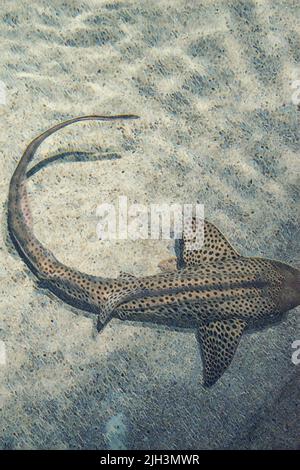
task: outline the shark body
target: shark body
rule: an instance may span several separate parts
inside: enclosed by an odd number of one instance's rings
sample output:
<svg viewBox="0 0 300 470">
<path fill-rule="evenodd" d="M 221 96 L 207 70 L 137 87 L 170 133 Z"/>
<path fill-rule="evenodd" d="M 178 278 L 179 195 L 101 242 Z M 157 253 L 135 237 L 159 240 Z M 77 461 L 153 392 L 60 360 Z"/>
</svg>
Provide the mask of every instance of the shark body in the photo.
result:
<svg viewBox="0 0 300 470">
<path fill-rule="evenodd" d="M 99 332 L 111 318 L 134 321 L 151 322 L 166 325 L 171 327 L 193 329 L 198 340 L 204 365 L 204 386 L 211 386 L 220 378 L 230 364 L 242 335 L 244 331 L 263 328 L 280 320 L 284 313 L 300 304 L 300 271 L 289 265 L 274 260 L 244 257 L 238 254 L 219 230 L 208 221 L 204 221 L 204 245 L 191 251 L 187 247 L 187 233 L 177 245 L 177 269 L 165 271 L 155 275 L 140 278 L 123 273 L 117 280 L 89 275 L 73 269 L 63 264 L 46 248 L 37 239 L 33 234 L 31 215 L 26 192 L 26 174 L 28 165 L 33 158 L 38 147 L 50 135 L 68 125 L 81 121 L 92 120 L 109 121 L 121 119 L 136 119 L 135 115 L 103 116 L 91 116 L 79 117 L 57 124 L 33 140 L 26 149 L 11 179 L 8 200 L 8 227 L 11 238 L 19 253 L 45 287 L 69 304 L 97 315 Z"/>
</svg>

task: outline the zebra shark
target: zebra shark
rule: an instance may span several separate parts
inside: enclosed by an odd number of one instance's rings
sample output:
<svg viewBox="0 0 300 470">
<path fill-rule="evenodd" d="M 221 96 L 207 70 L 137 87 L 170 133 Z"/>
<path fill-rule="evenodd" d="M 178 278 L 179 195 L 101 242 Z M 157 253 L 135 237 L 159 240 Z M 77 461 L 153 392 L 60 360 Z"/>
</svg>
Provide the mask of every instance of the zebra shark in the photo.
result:
<svg viewBox="0 0 300 470">
<path fill-rule="evenodd" d="M 276 260 L 241 256 L 231 245 L 222 233 L 210 222 L 204 220 L 204 243 L 190 251 L 187 241 L 191 239 L 191 228 L 183 233 L 182 239 L 176 242 L 176 269 L 170 269 L 168 262 L 163 271 L 155 275 L 139 277 L 124 273 L 117 278 L 108 278 L 89 275 L 64 265 L 35 237 L 26 189 L 27 169 L 41 143 L 58 130 L 77 122 L 91 120 L 108 121 L 138 119 L 136 115 L 119 115 L 111 116 L 90 115 L 73 118 L 55 125 L 31 141 L 24 152 L 11 178 L 8 199 L 8 232 L 18 252 L 44 287 L 69 304 L 98 316 L 98 332 L 113 318 L 124 320 L 150 322 L 175 328 L 193 329 L 197 337 L 203 362 L 204 386 L 209 387 L 216 383 L 230 365 L 242 335 L 246 331 L 259 330 L 281 320 L 284 314 L 300 304 L 300 270 Z"/>
</svg>

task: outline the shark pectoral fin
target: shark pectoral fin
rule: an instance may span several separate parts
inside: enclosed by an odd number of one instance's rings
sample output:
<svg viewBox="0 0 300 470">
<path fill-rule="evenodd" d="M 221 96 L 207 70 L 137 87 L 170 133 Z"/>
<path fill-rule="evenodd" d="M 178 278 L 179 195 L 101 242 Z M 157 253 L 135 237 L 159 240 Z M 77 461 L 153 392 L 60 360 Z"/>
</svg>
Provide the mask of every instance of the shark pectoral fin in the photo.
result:
<svg viewBox="0 0 300 470">
<path fill-rule="evenodd" d="M 240 256 L 230 244 L 223 234 L 211 222 L 200 220 L 193 218 L 186 221 L 182 240 L 176 240 L 175 245 L 175 249 L 177 256 L 177 263 L 178 267 L 189 266 L 194 266 L 206 262 L 221 261 L 227 259 L 232 259 Z"/>
<path fill-rule="evenodd" d="M 237 319 L 229 319 L 227 320 L 219 320 L 200 326 L 197 330 L 197 338 L 199 342 L 203 360 L 204 378 L 204 385 L 208 387 L 212 386 L 223 374 L 230 364 L 234 355 L 246 325 L 245 321 Z"/>
</svg>

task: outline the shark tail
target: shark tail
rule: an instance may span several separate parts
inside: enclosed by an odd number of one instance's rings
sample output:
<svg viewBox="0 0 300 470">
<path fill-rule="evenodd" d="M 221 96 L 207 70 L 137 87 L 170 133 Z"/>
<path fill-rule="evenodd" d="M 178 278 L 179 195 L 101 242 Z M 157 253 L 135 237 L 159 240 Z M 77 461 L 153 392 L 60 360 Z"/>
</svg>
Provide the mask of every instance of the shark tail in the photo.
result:
<svg viewBox="0 0 300 470">
<path fill-rule="evenodd" d="M 32 140 L 24 152 L 14 172 L 10 182 L 8 201 L 8 229 L 12 239 L 18 251 L 38 276 L 44 277 L 54 272 L 57 267 L 61 265 L 51 252 L 44 247 L 36 238 L 33 233 L 31 215 L 28 203 L 26 187 L 26 174 L 28 165 L 33 159 L 38 148 L 46 138 L 63 128 L 77 122 L 97 120 L 100 121 L 111 121 L 127 119 L 137 119 L 139 116 L 127 114 L 128 115 L 115 115 L 111 116 L 95 115 L 89 115 L 77 117 L 60 123 L 50 128 Z"/>
</svg>

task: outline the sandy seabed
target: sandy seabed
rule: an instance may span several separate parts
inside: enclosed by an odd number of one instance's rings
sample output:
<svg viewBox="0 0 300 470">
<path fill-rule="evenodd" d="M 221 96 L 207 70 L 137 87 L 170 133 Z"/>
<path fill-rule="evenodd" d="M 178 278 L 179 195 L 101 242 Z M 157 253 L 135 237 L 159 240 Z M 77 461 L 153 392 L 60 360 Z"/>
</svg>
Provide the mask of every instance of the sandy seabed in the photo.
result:
<svg viewBox="0 0 300 470">
<path fill-rule="evenodd" d="M 110 114 L 135 113 L 142 119 L 133 122 L 77 124 L 58 133 L 42 145 L 36 162 L 49 158 L 28 181 L 35 234 L 62 262 L 94 275 L 115 276 L 122 270 L 139 276 L 158 272 L 158 263 L 172 254 L 172 243 L 165 241 L 98 241 L 96 207 L 103 202 L 115 202 L 119 195 L 127 195 L 129 202 L 147 204 L 163 202 L 204 203 L 206 217 L 217 225 L 242 254 L 275 258 L 299 266 L 299 116 L 295 84 L 300 78 L 299 0 L 221 1 L 162 0 L 158 1 L 13 1 L 3 0 L 0 13 L 1 56 L 0 155 L 1 161 L 0 340 L 7 357 L 0 365 L 0 447 L 4 449 L 45 448 L 137 449 L 299 448 L 300 416 L 300 366 L 292 364 L 292 342 L 300 338 L 299 308 L 290 313 L 282 323 L 262 332 L 244 336 L 229 370 L 210 391 L 202 387 L 202 365 L 194 335 L 112 320 L 102 333 L 95 337 L 92 318 L 70 308 L 41 289 L 8 240 L 6 224 L 6 209 L 9 180 L 26 144 L 37 134 L 61 120 L 78 115 L 96 113 Z"/>
</svg>

